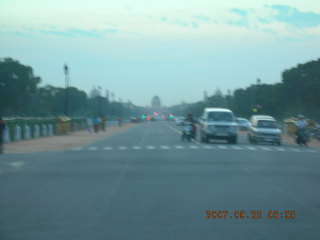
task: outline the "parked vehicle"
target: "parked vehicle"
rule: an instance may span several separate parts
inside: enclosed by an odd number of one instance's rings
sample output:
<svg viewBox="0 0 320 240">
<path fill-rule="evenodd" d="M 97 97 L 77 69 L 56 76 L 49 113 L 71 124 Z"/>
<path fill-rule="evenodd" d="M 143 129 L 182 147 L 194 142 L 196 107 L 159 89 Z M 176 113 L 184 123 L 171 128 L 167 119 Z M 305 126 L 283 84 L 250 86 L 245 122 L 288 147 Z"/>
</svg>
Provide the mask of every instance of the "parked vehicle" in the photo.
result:
<svg viewBox="0 0 320 240">
<path fill-rule="evenodd" d="M 187 121 L 186 123 L 185 121 L 182 131 L 182 140 L 183 142 L 186 138 L 189 142 L 190 140 L 195 138 L 195 133 L 193 125 L 191 122 Z"/>
<path fill-rule="evenodd" d="M 222 108 L 205 108 L 202 116 L 200 119 L 200 134 L 202 142 L 209 142 L 210 139 L 221 139 L 226 140 L 230 143 L 237 143 L 237 137 L 238 135 L 236 119 L 232 111 L 228 109 Z"/>
<path fill-rule="evenodd" d="M 244 130 L 245 131 L 249 129 L 250 125 L 250 121 L 248 119 L 242 118 L 237 118 L 236 121 L 237 121 L 238 127 L 240 130 Z"/>
<path fill-rule="evenodd" d="M 277 122 L 273 117 L 264 115 L 253 115 L 250 120 L 250 127 L 249 127 L 247 136 L 250 143 L 254 143 L 256 144 L 260 142 L 267 142 L 269 143 L 281 145 L 281 139 L 282 133 Z"/>
</svg>

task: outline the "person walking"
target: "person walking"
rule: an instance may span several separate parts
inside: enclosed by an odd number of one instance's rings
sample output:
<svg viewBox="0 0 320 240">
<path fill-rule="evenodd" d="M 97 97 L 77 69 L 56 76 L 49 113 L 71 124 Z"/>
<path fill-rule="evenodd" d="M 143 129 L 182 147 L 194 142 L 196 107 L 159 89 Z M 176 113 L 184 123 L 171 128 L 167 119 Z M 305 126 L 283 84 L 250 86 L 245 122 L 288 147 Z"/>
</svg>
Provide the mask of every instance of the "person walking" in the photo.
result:
<svg viewBox="0 0 320 240">
<path fill-rule="evenodd" d="M 0 154 L 3 154 L 3 148 L 4 148 L 3 144 L 4 140 L 3 141 L 4 137 L 4 132 L 6 127 L 4 121 L 3 122 L 1 115 L 0 117 Z"/>
</svg>

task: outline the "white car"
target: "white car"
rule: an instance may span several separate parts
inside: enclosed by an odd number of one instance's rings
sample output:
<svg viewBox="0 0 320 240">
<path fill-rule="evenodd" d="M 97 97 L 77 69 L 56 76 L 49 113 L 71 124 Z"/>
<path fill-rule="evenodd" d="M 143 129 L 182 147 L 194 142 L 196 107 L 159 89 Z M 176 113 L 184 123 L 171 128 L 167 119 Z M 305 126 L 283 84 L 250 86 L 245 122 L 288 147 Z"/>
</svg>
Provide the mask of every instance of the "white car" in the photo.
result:
<svg viewBox="0 0 320 240">
<path fill-rule="evenodd" d="M 277 122 L 273 117 L 264 115 L 255 115 L 251 117 L 250 121 L 251 125 L 248 130 L 248 139 L 250 143 L 266 142 L 281 145 L 281 139 L 282 133 Z"/>
</svg>

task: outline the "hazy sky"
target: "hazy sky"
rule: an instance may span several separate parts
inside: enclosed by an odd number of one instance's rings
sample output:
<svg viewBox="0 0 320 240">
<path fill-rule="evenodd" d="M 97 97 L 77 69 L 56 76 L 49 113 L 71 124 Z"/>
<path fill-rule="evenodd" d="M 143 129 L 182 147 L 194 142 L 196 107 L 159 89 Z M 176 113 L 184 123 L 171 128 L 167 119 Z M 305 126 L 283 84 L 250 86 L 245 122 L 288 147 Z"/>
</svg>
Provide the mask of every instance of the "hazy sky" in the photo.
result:
<svg viewBox="0 0 320 240">
<path fill-rule="evenodd" d="M 320 58 L 320 0 L 235 0 L 231 1 L 203 0 L 126 0 L 73 0 L 0 0 L 0 57 L 11 57 L 18 60 L 23 64 L 32 66 L 36 75 L 42 77 L 42 85 L 49 84 L 56 86 L 64 86 L 63 64 L 67 63 L 70 68 L 71 84 L 89 93 L 94 85 L 113 91 L 118 99 L 129 100 L 138 105 L 148 105 L 154 95 L 159 95 L 164 105 L 170 105 L 184 102 L 194 102 L 202 99 L 204 89 L 211 95 L 218 87 L 224 92 L 241 87 L 247 87 L 259 78 L 265 83 L 280 82 L 282 71 L 295 65 Z"/>
</svg>

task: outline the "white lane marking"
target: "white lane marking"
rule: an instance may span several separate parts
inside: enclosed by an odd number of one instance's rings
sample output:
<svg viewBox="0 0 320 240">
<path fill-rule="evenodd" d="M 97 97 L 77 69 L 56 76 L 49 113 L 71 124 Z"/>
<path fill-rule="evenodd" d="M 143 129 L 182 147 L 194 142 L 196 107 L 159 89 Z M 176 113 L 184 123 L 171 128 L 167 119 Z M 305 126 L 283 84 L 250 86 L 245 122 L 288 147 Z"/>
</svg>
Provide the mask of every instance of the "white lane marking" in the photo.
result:
<svg viewBox="0 0 320 240">
<path fill-rule="evenodd" d="M 89 151 L 93 151 L 97 150 L 97 147 L 89 147 Z"/>
<path fill-rule="evenodd" d="M 180 145 L 175 145 L 175 148 L 178 149 L 184 149 L 184 147 Z"/>
<path fill-rule="evenodd" d="M 80 147 L 75 147 L 77 148 L 73 148 L 72 151 L 79 151 L 84 149 Z"/>
<path fill-rule="evenodd" d="M 267 147 L 259 146 L 260 149 L 267 151 L 271 151 L 271 149 Z"/>
<path fill-rule="evenodd" d="M 238 146 L 232 146 L 233 149 L 238 150 L 242 150 L 244 149 Z"/>
<path fill-rule="evenodd" d="M 140 150 L 142 148 L 139 146 L 133 146 L 133 149 L 136 150 Z"/>
<path fill-rule="evenodd" d="M 148 146 L 145 147 L 149 150 L 152 150 L 156 148 L 153 146 L 148 145 Z"/>
<path fill-rule="evenodd" d="M 22 167 L 25 163 L 20 161 L 19 162 L 15 162 L 9 163 L 9 165 L 14 167 L 18 168 Z"/>
<path fill-rule="evenodd" d="M 274 147 L 275 150 L 280 151 L 287 151 L 283 148 L 279 147 Z"/>
<path fill-rule="evenodd" d="M 193 145 L 189 145 L 189 148 L 194 149 L 198 149 L 200 147 Z"/>
<path fill-rule="evenodd" d="M 163 149 L 169 149 L 169 146 L 163 145 L 161 145 L 160 148 Z"/>
<path fill-rule="evenodd" d="M 118 149 L 121 150 L 126 150 L 128 148 L 124 146 L 119 146 Z"/>
<path fill-rule="evenodd" d="M 249 150 L 257 150 L 257 148 L 251 146 L 247 146 L 245 147 Z"/>
<path fill-rule="evenodd" d="M 307 153 L 308 152 L 316 153 L 317 151 L 310 149 L 306 149 Z"/>
<path fill-rule="evenodd" d="M 203 148 L 208 149 L 213 149 L 213 147 L 208 145 L 204 145 Z"/>
<path fill-rule="evenodd" d="M 102 149 L 106 150 L 112 150 L 112 148 L 108 146 L 107 146 Z"/>
<path fill-rule="evenodd" d="M 218 148 L 223 149 L 227 149 L 227 147 L 222 145 L 218 145 Z"/>
<path fill-rule="evenodd" d="M 290 148 L 288 149 L 294 152 L 301 152 L 301 150 L 299 149 L 294 148 Z"/>
</svg>

